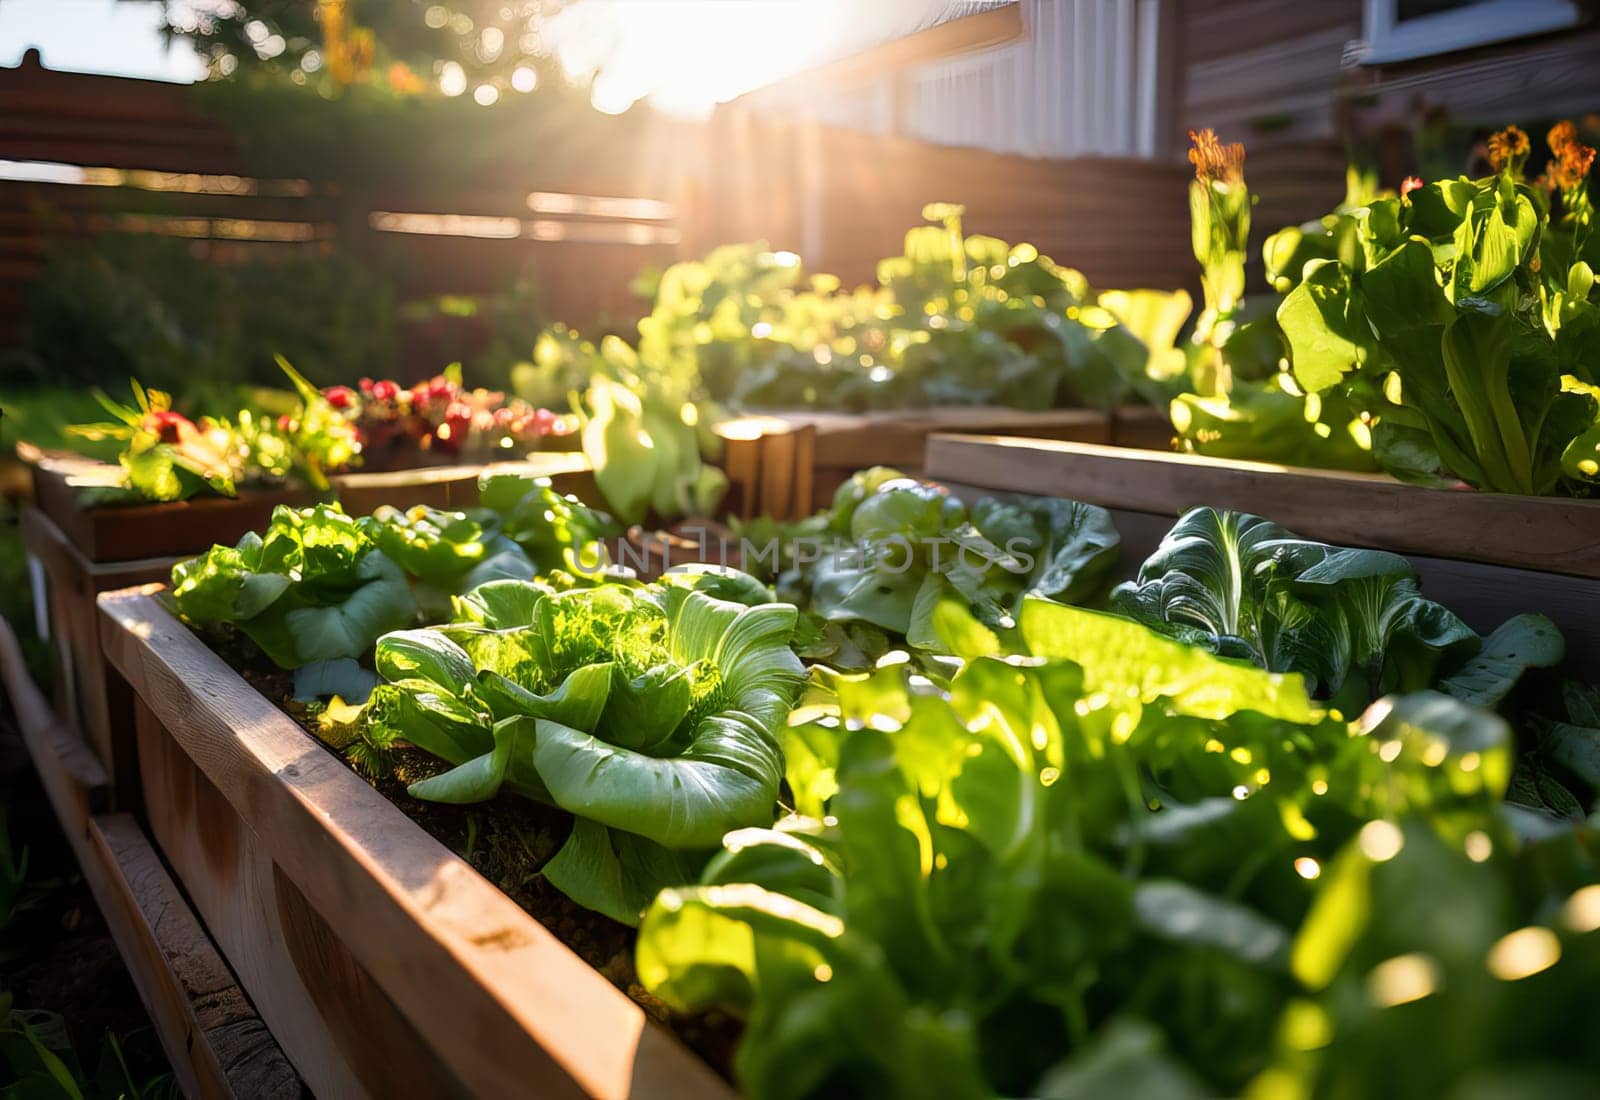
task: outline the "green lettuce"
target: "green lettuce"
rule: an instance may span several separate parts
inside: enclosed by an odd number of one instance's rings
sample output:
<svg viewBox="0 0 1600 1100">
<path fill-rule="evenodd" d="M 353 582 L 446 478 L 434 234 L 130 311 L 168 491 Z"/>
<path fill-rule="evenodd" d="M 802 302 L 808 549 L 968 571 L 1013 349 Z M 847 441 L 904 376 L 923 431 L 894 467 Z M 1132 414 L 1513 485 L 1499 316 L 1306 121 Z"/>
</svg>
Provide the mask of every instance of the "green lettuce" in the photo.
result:
<svg viewBox="0 0 1600 1100">
<path fill-rule="evenodd" d="M 362 524 L 332 505 L 321 504 L 301 510 L 278 506 L 264 534 L 247 533 L 235 547 L 220 546 L 173 567 L 173 596 L 180 614 L 197 623 L 233 623 L 278 666 L 291 670 L 315 661 L 366 657 L 379 635 L 411 624 L 418 611 L 404 570 L 379 549 Z"/>
<path fill-rule="evenodd" d="M 827 526 L 841 538 L 822 547 L 821 558 L 785 584 L 802 590 L 812 612 L 828 623 L 843 626 L 862 624 L 903 637 L 913 646 L 932 650 L 940 644 L 930 616 L 942 600 L 957 598 L 967 603 L 985 626 L 1001 631 L 1013 628 L 1024 597 L 1040 595 L 1066 602 L 1093 602 L 1107 586 L 1118 557 L 1121 538 L 1105 509 L 1070 501 L 1023 497 L 1014 503 L 985 498 L 971 508 L 939 486 L 906 477 L 881 466 L 858 473 L 837 491 Z"/>
<path fill-rule="evenodd" d="M 1313 704 L 1302 678 L 1215 656 L 1122 618 L 1034 598 L 1023 601 L 1013 656 L 972 652 L 944 691 L 897 668 L 818 679 L 826 691 L 786 735 L 787 780 L 799 812 L 774 826 L 731 833 L 696 885 L 663 891 L 642 922 L 636 964 L 644 986 L 678 1010 L 728 1010 L 746 1021 L 735 1065 L 740 1087 L 754 1098 L 862 1094 L 889 1096 L 1095 1095 L 1093 1083 L 1137 1079 L 1178 1096 L 1232 1095 L 1301 1066 L 1278 1054 L 1279 1037 L 1297 1014 L 1312 957 L 1333 958 L 1348 933 L 1317 913 L 1328 905 L 1317 871 L 1363 843 L 1377 851 L 1392 820 L 1417 819 L 1439 843 L 1468 846 L 1506 835 L 1496 814 L 1509 774 L 1512 739 L 1504 721 L 1447 696 L 1427 693 L 1387 698 L 1349 725 Z M 960 600 L 948 600 L 934 619 L 955 634 L 981 627 Z M 1496 891 L 1515 874 L 1498 863 L 1477 872 Z M 1150 1054 L 1141 1072 L 1131 1052 Z"/>
<path fill-rule="evenodd" d="M 388 634 L 377 643 L 377 666 L 388 684 L 376 690 L 370 721 L 384 727 L 381 739 L 401 738 L 454 766 L 411 787 L 413 796 L 439 802 L 478 802 L 507 790 L 562 807 L 578 819 L 574 832 L 543 873 L 577 902 L 630 924 L 661 885 L 689 880 L 729 830 L 771 823 L 783 774 L 779 734 L 802 671 L 788 645 L 797 614 L 788 604 L 731 602 L 706 593 L 730 583 L 709 573 L 644 587 L 609 584 L 557 593 L 515 580 L 490 583 L 457 600 L 457 621 L 447 626 Z"/>
</svg>

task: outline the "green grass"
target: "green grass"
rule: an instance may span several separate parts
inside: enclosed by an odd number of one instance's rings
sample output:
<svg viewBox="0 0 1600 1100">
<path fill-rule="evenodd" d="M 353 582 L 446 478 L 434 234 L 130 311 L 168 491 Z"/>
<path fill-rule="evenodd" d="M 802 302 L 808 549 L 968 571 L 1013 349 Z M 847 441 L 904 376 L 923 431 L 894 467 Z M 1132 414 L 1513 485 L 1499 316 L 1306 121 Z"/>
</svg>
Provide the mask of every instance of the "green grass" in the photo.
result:
<svg viewBox="0 0 1600 1100">
<path fill-rule="evenodd" d="M 107 420 L 105 412 L 88 389 L 77 388 L 0 388 L 0 447 L 8 454 L 19 441 L 28 441 L 42 448 L 72 450 L 102 458 L 115 458 L 121 446 L 115 442 L 97 444 L 67 436 L 64 428 L 73 424 Z"/>
</svg>

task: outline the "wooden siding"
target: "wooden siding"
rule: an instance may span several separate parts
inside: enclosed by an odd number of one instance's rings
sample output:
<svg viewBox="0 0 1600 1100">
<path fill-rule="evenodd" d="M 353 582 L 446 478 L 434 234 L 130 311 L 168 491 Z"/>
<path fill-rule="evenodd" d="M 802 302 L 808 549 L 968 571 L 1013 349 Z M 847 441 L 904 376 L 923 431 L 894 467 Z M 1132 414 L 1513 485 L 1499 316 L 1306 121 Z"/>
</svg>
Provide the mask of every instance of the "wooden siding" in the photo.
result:
<svg viewBox="0 0 1600 1100">
<path fill-rule="evenodd" d="M 1380 150 L 1382 182 L 1391 187 L 1417 168 L 1411 139 L 1422 117 L 1436 112 L 1459 124 L 1494 126 L 1591 111 L 1600 106 L 1600 26 L 1595 25 L 1389 65 L 1367 66 L 1353 62 L 1364 32 L 1362 0 L 1181 0 L 1178 30 L 1182 74 L 1171 151 L 1181 152 L 1186 129 L 1211 126 L 1225 139 L 1247 144 L 1247 177 L 1260 202 L 1254 214 L 1257 244 L 1278 227 L 1318 217 L 1342 197 L 1348 146 Z"/>
<path fill-rule="evenodd" d="M 1259 202 L 1252 215 L 1254 252 L 1270 232 L 1323 215 L 1343 197 L 1346 154 L 1339 132 L 1338 95 L 1344 46 L 1362 34 L 1362 0 L 1324 0 L 1296 3 L 1279 0 L 1181 0 L 1177 34 L 1181 73 L 1171 153 L 1181 156 L 1188 130 L 1211 127 L 1226 141 L 1243 141 L 1247 147 L 1246 175 Z"/>
</svg>

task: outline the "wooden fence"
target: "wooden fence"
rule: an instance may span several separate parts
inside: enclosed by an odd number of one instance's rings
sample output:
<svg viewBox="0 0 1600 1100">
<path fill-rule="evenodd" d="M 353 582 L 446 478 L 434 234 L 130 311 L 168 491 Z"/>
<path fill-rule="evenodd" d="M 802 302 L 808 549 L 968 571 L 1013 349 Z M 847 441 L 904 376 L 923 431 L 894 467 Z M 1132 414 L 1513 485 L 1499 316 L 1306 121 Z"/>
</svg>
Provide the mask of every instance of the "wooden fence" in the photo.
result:
<svg viewBox="0 0 1600 1100">
<path fill-rule="evenodd" d="M 524 274 L 536 281 L 542 313 L 585 328 L 600 325 L 627 332 L 643 307 L 628 286 L 641 269 L 703 254 L 715 244 L 760 238 L 801 253 L 810 271 L 833 271 L 851 284 L 872 279 L 874 260 L 895 252 L 927 201 L 958 201 L 969 206 L 968 231 L 1033 242 L 1059 262 L 1082 269 L 1097 286 L 1178 286 L 1193 281 L 1181 165 L 1143 161 L 1039 160 L 881 137 L 728 110 L 700 125 L 638 115 L 583 123 L 584 156 L 519 160 L 484 176 L 463 170 L 445 194 L 396 180 L 352 215 L 338 157 L 261 165 L 243 140 L 202 103 L 202 89 L 141 80 L 51 72 L 28 62 L 0 71 L 0 348 L 18 337 L 24 322 L 27 288 L 39 277 L 52 239 L 97 233 L 164 234 L 189 239 L 199 253 L 218 262 L 339 243 L 358 253 L 380 251 L 400 276 L 402 299 L 489 292 Z M 413 375 L 439 367 L 428 327 L 413 325 L 401 342 L 400 374 Z"/>
</svg>

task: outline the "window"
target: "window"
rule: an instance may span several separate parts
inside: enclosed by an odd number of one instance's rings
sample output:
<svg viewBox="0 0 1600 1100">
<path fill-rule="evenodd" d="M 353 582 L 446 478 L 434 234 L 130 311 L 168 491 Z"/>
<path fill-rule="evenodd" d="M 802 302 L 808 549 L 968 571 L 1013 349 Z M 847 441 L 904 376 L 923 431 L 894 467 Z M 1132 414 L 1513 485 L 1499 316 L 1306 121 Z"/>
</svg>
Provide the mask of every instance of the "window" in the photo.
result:
<svg viewBox="0 0 1600 1100">
<path fill-rule="evenodd" d="M 1365 0 L 1365 50 L 1359 59 L 1365 64 L 1381 64 L 1425 57 L 1575 26 L 1583 19 L 1579 4 L 1572 0 Z"/>
</svg>

